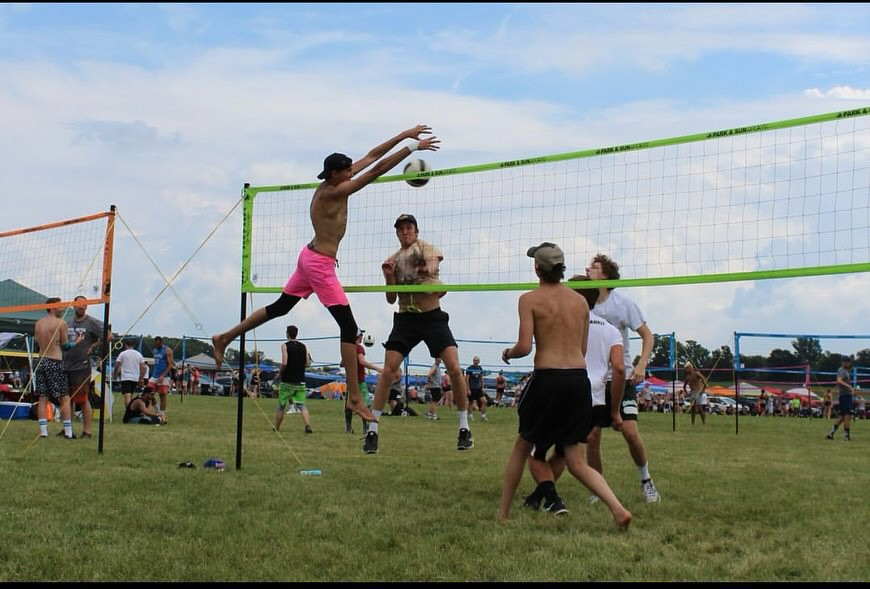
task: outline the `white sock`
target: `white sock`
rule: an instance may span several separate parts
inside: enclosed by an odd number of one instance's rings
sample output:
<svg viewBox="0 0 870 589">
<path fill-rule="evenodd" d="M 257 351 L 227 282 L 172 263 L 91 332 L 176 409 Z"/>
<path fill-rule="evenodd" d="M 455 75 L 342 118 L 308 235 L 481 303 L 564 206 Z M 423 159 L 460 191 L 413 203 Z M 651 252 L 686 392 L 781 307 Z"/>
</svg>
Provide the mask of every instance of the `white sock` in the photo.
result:
<svg viewBox="0 0 870 589">
<path fill-rule="evenodd" d="M 70 420 L 64 420 L 63 423 L 65 437 L 72 437 L 73 434 L 72 429 L 72 421 Z"/>
<path fill-rule="evenodd" d="M 47 419 L 40 419 L 38 420 L 40 432 L 41 437 L 42 436 L 47 436 L 48 434 L 47 423 Z"/>
<path fill-rule="evenodd" d="M 459 419 L 459 429 L 469 429 L 468 422 L 469 424 L 468 415 L 468 410 L 458 411 Z"/>
<path fill-rule="evenodd" d="M 372 414 L 375 420 L 378 420 L 378 421 L 373 421 L 369 422 L 367 431 L 372 431 L 370 432 L 378 433 L 379 429 L 379 423 L 378 422 L 383 412 L 380 410 L 372 410 Z"/>
<path fill-rule="evenodd" d="M 643 481 L 651 478 L 648 467 L 648 463 L 644 465 L 639 467 L 638 468 L 639 475 L 641 481 Z"/>
</svg>

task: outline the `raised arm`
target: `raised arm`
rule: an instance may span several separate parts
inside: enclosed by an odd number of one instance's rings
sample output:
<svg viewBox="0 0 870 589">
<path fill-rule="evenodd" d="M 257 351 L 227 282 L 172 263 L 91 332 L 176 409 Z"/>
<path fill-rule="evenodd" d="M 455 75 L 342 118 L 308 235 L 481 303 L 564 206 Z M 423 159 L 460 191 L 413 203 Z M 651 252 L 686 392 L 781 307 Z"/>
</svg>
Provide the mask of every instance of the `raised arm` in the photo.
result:
<svg viewBox="0 0 870 589">
<path fill-rule="evenodd" d="M 646 368 L 653 349 L 654 341 L 653 334 L 645 322 L 637 330 L 637 334 L 642 338 L 642 350 L 637 364 L 632 371 L 627 377 L 632 384 L 637 384 L 642 381 L 645 377 Z"/>
<path fill-rule="evenodd" d="M 428 137 L 418 141 L 414 144 L 403 147 L 392 154 L 381 159 L 370 169 L 356 176 L 357 170 L 361 170 L 368 166 L 371 162 L 362 165 L 363 162 L 368 160 L 368 155 L 361 160 L 359 169 L 356 162 L 351 167 L 353 176 L 350 180 L 340 183 L 329 191 L 333 197 L 348 196 L 358 191 L 389 171 L 415 151 L 437 151 L 440 147 L 440 140 L 435 137 Z M 406 137 L 415 137 L 415 135 L 404 135 L 418 128 L 414 128 L 381 145 L 393 144 L 393 146 Z"/>
<path fill-rule="evenodd" d="M 532 348 L 532 342 L 534 331 L 534 319 L 531 304 L 527 298 L 527 293 L 520 297 L 518 304 L 519 322 L 519 331 L 517 343 L 511 347 L 503 349 L 502 360 L 508 365 L 511 358 L 519 358 L 524 357 L 530 353 Z"/>
<path fill-rule="evenodd" d="M 373 148 L 364 156 L 352 164 L 352 175 L 354 176 L 359 172 L 367 167 L 382 157 L 402 141 L 406 139 L 412 139 L 419 140 L 420 134 L 431 134 L 431 128 L 427 125 L 422 124 L 406 130 L 377 146 Z"/>
<path fill-rule="evenodd" d="M 382 264 L 382 270 L 386 285 L 395 285 L 395 258 L 392 256 Z M 387 291 L 389 292 L 385 292 L 386 301 L 392 305 L 397 299 L 399 293 Z"/>
</svg>

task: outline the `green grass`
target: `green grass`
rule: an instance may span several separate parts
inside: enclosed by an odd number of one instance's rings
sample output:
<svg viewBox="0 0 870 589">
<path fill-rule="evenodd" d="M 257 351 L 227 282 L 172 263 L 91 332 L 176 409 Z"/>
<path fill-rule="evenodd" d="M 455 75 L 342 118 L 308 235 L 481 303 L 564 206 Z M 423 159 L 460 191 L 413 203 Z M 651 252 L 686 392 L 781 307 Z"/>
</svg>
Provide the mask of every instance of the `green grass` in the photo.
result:
<svg viewBox="0 0 870 589">
<path fill-rule="evenodd" d="M 123 425 L 116 395 L 114 423 L 105 423 L 103 454 L 97 453 L 98 439 L 65 441 L 54 436 L 60 424 L 51 423 L 49 440 L 39 440 L 37 422 L 17 419 L 0 423 L 0 470 L 4 496 L 0 510 L 0 581 L 870 581 L 870 537 L 867 533 L 870 431 L 863 420 L 853 424 L 853 442 L 824 440 L 828 421 L 786 418 L 741 418 L 737 436 L 733 417 L 709 416 L 706 426 L 690 426 L 688 415 L 679 415 L 675 432 L 670 414 L 641 414 L 640 428 L 662 504 L 644 504 L 636 470 L 619 433 L 605 431 L 603 445 L 605 477 L 634 517 L 629 533 L 616 533 L 606 506 L 586 506 L 587 489 L 567 474 L 557 485 L 571 512 L 566 517 L 524 510 L 520 501 L 533 487 L 527 473 L 519 487 L 510 522 L 496 523 L 504 464 L 516 434 L 516 411 L 491 408 L 489 423 L 472 422 L 476 448 L 468 452 L 456 452 L 457 414 L 443 409 L 438 423 L 419 417 L 384 417 L 379 455 L 362 454 L 359 417 L 353 420 L 357 435 L 344 434 L 342 402 L 310 400 L 314 435 L 304 435 L 299 415 L 287 415 L 280 436 L 270 430 L 276 402 L 272 399 L 245 400 L 241 468 L 236 470 L 236 399 L 170 396 L 169 426 Z M 209 456 L 224 459 L 228 469 L 221 473 L 200 468 Z M 321 468 L 322 477 L 300 476 L 300 469 Z M 196 469 L 177 469 L 177 462 L 194 461 Z"/>
</svg>

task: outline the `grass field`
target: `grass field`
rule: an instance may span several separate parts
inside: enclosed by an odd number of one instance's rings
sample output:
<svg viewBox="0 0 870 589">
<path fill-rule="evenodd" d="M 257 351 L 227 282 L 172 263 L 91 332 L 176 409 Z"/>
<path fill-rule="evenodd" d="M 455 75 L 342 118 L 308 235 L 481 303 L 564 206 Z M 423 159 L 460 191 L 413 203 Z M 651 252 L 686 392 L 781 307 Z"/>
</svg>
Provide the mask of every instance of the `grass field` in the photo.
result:
<svg viewBox="0 0 870 589">
<path fill-rule="evenodd" d="M 115 397 L 115 422 L 105 424 L 103 454 L 98 453 L 98 439 L 66 441 L 54 435 L 61 425 L 50 424 L 50 439 L 40 440 L 36 421 L 18 420 L 0 422 L 0 475 L 4 496 L 0 510 L 0 581 L 845 581 L 870 581 L 870 535 L 867 530 L 870 477 L 870 421 L 853 423 L 853 442 L 824 440 L 829 422 L 794 418 L 741 418 L 737 435 L 733 417 L 709 416 L 706 426 L 690 426 L 688 415 L 679 415 L 675 432 L 670 414 L 641 414 L 640 428 L 650 455 L 650 469 L 664 501 L 650 505 L 643 502 L 636 470 L 619 433 L 605 431 L 602 449 L 606 479 L 634 517 L 630 531 L 618 534 L 604 505 L 586 505 L 587 490 L 567 474 L 558 486 L 571 512 L 564 516 L 525 510 L 520 503 L 533 486 L 527 473 L 516 495 L 511 521 L 496 523 L 503 468 L 516 434 L 516 412 L 511 409 L 491 409 L 489 423 L 472 422 L 476 446 L 469 452 L 456 452 L 457 414 L 443 409 L 438 423 L 419 417 L 384 417 L 379 455 L 362 454 L 359 417 L 353 422 L 357 435 L 345 434 L 341 402 L 310 400 L 314 434 L 304 436 L 299 415 L 287 415 L 280 435 L 272 431 L 274 399 L 245 400 L 241 469 L 236 469 L 237 399 L 170 396 L 168 426 L 122 425 L 120 401 Z M 224 473 L 200 468 L 207 458 L 219 457 L 228 464 Z M 300 476 L 300 469 L 321 468 L 322 476 Z M 196 469 L 178 469 L 178 462 L 194 461 Z"/>
</svg>

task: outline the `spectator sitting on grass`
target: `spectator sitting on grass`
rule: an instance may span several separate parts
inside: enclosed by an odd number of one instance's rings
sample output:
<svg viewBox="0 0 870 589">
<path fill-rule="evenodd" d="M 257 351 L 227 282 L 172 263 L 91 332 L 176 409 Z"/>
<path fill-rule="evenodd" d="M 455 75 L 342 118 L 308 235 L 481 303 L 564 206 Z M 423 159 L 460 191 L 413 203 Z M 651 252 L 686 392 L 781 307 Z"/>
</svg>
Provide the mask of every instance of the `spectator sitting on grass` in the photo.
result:
<svg viewBox="0 0 870 589">
<path fill-rule="evenodd" d="M 155 408 L 153 393 L 153 389 L 147 385 L 141 394 L 134 396 L 126 407 L 123 419 L 123 423 L 132 423 L 160 425 L 166 422 L 166 417 L 159 415 Z"/>
</svg>

